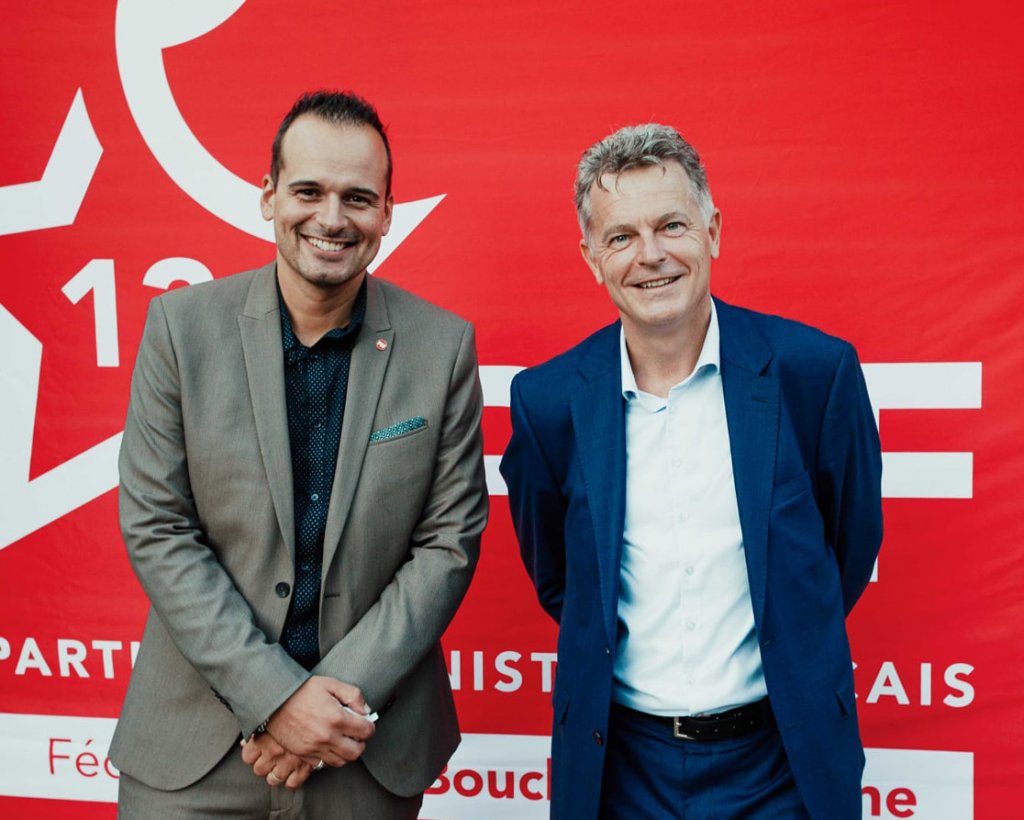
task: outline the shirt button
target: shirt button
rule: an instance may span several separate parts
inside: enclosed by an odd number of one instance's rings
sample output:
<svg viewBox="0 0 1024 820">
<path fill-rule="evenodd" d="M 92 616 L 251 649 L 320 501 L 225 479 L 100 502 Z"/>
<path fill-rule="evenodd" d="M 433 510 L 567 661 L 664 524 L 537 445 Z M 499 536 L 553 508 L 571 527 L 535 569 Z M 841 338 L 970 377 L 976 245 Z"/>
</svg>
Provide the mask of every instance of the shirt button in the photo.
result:
<svg viewBox="0 0 1024 820">
<path fill-rule="evenodd" d="M 696 626 L 695 622 L 691 620 L 692 621 L 687 621 L 685 626 L 688 631 L 692 631 Z"/>
<path fill-rule="evenodd" d="M 310 571 L 311 567 L 312 566 L 308 563 L 305 563 L 301 564 L 301 570 L 305 572 L 306 572 Z"/>
<path fill-rule="evenodd" d="M 686 523 L 690 516 L 686 513 L 680 513 L 677 518 L 679 523 Z"/>
<path fill-rule="evenodd" d="M 318 493 L 315 493 L 311 494 L 310 499 L 315 502 L 319 500 L 319 495 Z"/>
<path fill-rule="evenodd" d="M 693 566 L 686 566 L 684 571 L 687 576 L 691 576 L 693 575 L 695 570 Z"/>
<path fill-rule="evenodd" d="M 594 730 L 592 734 L 596 744 L 599 745 L 603 745 L 603 736 L 600 731 Z"/>
<path fill-rule="evenodd" d="M 275 587 L 275 592 L 279 598 L 286 598 L 290 593 L 290 587 L 288 583 L 284 582 L 279 582 Z"/>
<path fill-rule="evenodd" d="M 672 466 L 677 468 L 681 466 L 683 462 L 681 458 L 677 458 L 672 460 Z"/>
</svg>

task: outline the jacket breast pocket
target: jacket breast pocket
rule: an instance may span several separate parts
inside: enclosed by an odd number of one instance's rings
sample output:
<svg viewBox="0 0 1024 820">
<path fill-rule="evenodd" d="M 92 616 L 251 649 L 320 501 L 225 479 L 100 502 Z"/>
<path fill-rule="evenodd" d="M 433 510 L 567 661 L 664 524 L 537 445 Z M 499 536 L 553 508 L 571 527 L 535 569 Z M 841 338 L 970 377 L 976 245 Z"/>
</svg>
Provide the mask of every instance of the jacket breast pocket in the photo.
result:
<svg viewBox="0 0 1024 820">
<path fill-rule="evenodd" d="M 379 446 L 406 439 L 416 435 L 422 434 L 429 429 L 429 424 L 425 418 L 418 416 L 411 419 L 374 431 L 369 438 L 369 446 Z"/>
<path fill-rule="evenodd" d="M 378 499 L 392 493 L 397 497 L 412 499 L 426 492 L 433 474 L 436 452 L 437 437 L 435 428 L 425 425 L 393 436 L 372 441 L 368 445 L 360 477 L 360 488 L 372 488 Z"/>
</svg>

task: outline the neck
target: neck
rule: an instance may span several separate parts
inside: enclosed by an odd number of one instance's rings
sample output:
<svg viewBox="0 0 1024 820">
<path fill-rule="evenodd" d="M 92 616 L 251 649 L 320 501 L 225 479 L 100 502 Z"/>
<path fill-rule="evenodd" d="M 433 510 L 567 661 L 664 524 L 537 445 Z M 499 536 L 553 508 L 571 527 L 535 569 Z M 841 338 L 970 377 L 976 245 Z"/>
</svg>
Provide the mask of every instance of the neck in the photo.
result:
<svg viewBox="0 0 1024 820">
<path fill-rule="evenodd" d="M 685 379 L 693 372 L 700 355 L 710 322 L 711 305 L 710 296 L 693 317 L 676 326 L 665 328 L 640 327 L 623 319 L 627 350 L 634 375 L 639 389 L 660 397 L 667 397 L 671 388 Z"/>
<path fill-rule="evenodd" d="M 334 328 L 345 327 L 350 321 L 359 289 L 366 275 L 365 272 L 333 288 L 321 287 L 308 282 L 278 275 L 278 282 L 283 300 L 292 323 L 293 331 L 300 342 L 307 347 L 314 345 L 323 335 Z"/>
</svg>

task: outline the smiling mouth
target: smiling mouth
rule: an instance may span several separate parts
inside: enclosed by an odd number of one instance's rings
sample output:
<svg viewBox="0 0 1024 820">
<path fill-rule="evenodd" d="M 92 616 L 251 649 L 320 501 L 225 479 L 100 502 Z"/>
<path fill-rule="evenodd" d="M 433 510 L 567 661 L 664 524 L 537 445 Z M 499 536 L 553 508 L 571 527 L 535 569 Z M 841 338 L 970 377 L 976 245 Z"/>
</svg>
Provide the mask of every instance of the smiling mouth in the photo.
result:
<svg viewBox="0 0 1024 820">
<path fill-rule="evenodd" d="M 341 252 L 355 243 L 351 241 L 339 241 L 329 240 L 318 237 L 308 236 L 304 236 L 307 242 L 319 250 L 327 252 Z"/>
<path fill-rule="evenodd" d="M 664 278 L 640 283 L 637 287 L 644 289 L 652 289 L 667 286 L 682 277 L 676 276 L 674 277 L 666 277 Z"/>
</svg>

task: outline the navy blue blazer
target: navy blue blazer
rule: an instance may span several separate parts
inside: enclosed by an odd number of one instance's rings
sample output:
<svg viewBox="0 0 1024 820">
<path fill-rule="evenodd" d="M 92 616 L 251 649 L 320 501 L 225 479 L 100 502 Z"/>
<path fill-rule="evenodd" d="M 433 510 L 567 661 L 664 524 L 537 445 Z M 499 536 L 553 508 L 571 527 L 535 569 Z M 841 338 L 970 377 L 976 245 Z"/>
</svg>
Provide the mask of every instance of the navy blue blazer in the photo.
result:
<svg viewBox="0 0 1024 820">
<path fill-rule="evenodd" d="M 721 370 L 738 505 L 756 629 L 769 696 L 797 785 L 812 819 L 853 820 L 861 816 L 860 784 L 865 759 L 857 725 L 851 659 L 844 620 L 869 581 L 882 536 L 880 444 L 859 361 L 851 344 L 799 323 L 716 302 L 721 338 Z M 513 433 L 501 464 L 522 556 L 543 607 L 560 625 L 557 672 L 553 695 L 552 818 L 597 818 L 616 646 L 618 588 L 625 505 L 625 419 L 620 374 L 620 325 L 617 321 L 551 361 L 519 373 L 512 383 L 511 409 Z"/>
</svg>

